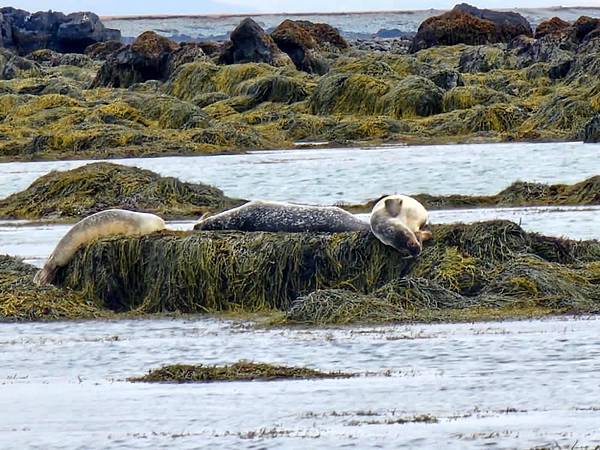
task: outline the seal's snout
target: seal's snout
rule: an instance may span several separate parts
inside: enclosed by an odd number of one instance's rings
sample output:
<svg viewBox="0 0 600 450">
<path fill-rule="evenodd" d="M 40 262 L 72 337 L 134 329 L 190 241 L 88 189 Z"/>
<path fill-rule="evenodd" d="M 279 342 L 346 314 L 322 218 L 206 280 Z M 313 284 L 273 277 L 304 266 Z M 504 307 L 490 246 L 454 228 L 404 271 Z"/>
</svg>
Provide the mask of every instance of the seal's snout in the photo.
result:
<svg viewBox="0 0 600 450">
<path fill-rule="evenodd" d="M 422 252 L 422 246 L 416 241 L 408 241 L 406 247 L 412 257 L 419 257 Z"/>
</svg>

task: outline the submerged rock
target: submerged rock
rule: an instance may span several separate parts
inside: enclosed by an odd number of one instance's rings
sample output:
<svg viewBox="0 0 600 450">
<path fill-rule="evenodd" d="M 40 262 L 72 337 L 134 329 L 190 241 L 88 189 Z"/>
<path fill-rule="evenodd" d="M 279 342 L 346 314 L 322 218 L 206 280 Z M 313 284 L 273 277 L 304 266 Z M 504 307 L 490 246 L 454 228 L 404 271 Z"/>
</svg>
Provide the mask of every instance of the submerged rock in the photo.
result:
<svg viewBox="0 0 600 450">
<path fill-rule="evenodd" d="M 279 49 L 271 37 L 251 18 L 245 18 L 230 35 L 230 41 L 225 45 L 219 58 L 219 63 L 224 64 L 235 64 L 255 62 L 256 63 L 266 63 L 275 66 L 283 66 L 290 65 L 291 61 L 288 56 Z"/>
<path fill-rule="evenodd" d="M 453 45 L 462 43 L 472 45 L 480 45 L 507 42 L 522 34 L 529 36 L 533 35 L 528 21 L 518 13 L 510 12 L 503 12 L 481 9 L 465 4 L 461 4 L 454 7 L 451 11 L 444 14 L 426 19 L 420 26 L 409 51 L 414 52 L 434 46 L 441 45 Z"/>
<path fill-rule="evenodd" d="M 74 221 L 106 209 L 117 208 L 157 214 L 165 218 L 197 218 L 208 211 L 214 212 L 240 205 L 244 202 L 226 197 L 221 190 L 204 184 L 186 183 L 170 177 L 162 177 L 153 172 L 133 167 L 101 162 L 90 164 L 64 172 L 52 172 L 38 179 L 26 190 L 12 195 L 0 201 L 0 217 L 15 219 L 38 219 L 68 221 Z"/>
</svg>

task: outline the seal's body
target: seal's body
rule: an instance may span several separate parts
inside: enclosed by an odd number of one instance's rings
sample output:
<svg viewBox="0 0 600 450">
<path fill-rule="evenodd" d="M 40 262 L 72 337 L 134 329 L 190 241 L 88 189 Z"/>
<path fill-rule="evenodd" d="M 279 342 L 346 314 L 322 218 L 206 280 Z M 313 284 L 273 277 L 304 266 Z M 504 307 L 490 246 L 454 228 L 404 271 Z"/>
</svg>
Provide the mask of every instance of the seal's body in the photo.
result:
<svg viewBox="0 0 600 450">
<path fill-rule="evenodd" d="M 72 227 L 60 241 L 41 270 L 35 275 L 34 282 L 39 285 L 51 284 L 58 268 L 66 265 L 80 247 L 98 238 L 115 235 L 145 235 L 165 228 L 165 222 L 159 217 L 153 214 L 141 213 L 118 209 L 111 209 L 96 213 L 83 219 Z"/>
<path fill-rule="evenodd" d="M 359 219 L 350 213 L 338 207 L 301 205 L 296 204 L 264 201 L 252 201 L 241 206 L 200 220 L 194 227 L 195 230 L 228 230 L 251 231 L 280 232 L 331 232 L 366 231 L 370 229 L 368 223 Z"/>
<path fill-rule="evenodd" d="M 397 249 L 407 249 L 413 257 L 420 255 L 422 248 L 422 242 L 432 238 L 431 232 L 427 229 L 428 213 L 421 203 L 411 197 L 403 195 L 393 195 L 384 197 L 375 204 L 371 213 L 370 224 L 373 234 L 382 242 Z"/>
</svg>

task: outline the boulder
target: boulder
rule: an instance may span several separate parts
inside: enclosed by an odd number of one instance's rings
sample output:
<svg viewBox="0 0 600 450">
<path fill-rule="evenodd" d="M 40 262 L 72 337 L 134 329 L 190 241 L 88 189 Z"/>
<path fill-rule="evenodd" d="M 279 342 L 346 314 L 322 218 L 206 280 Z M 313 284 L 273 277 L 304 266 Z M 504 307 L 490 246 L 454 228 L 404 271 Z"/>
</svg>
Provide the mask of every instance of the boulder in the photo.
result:
<svg viewBox="0 0 600 450">
<path fill-rule="evenodd" d="M 255 62 L 258 63 L 266 63 L 275 66 L 283 66 L 291 64 L 289 57 L 280 50 L 270 36 L 251 18 L 247 18 L 242 21 L 230 35 L 230 41 L 226 43 L 219 58 L 219 64 L 234 64 Z"/>
<path fill-rule="evenodd" d="M 123 49 L 125 45 L 119 41 L 113 40 L 109 40 L 111 41 L 99 42 L 91 45 L 86 48 L 84 52 L 87 56 L 94 60 L 105 61 L 108 57 L 117 52 Z"/>
<path fill-rule="evenodd" d="M 575 39 L 579 42 L 583 42 L 587 35 L 596 30 L 600 29 L 600 19 L 593 18 L 586 16 L 582 16 L 577 19 L 573 25 L 573 34 Z"/>
<path fill-rule="evenodd" d="M 421 24 L 410 48 L 411 53 L 437 45 L 453 45 L 462 43 L 472 45 L 480 45 L 503 42 L 508 42 L 517 36 L 524 34 L 528 36 L 532 35 L 531 27 L 525 18 L 518 13 L 508 12 L 502 12 L 476 8 L 466 4 L 456 5 L 450 12 L 429 18 Z"/>
<path fill-rule="evenodd" d="M 8 50 L 0 47 L 0 80 L 8 80 L 20 77 L 21 75 L 28 74 L 41 74 L 42 71 L 39 65 L 35 62 L 14 54 Z"/>
<path fill-rule="evenodd" d="M 318 44 L 307 28 L 301 21 L 284 20 L 271 34 L 271 36 L 279 48 L 282 50 L 291 58 L 297 69 L 310 73 L 325 74 L 329 69 L 328 64 L 320 57 L 316 51 Z"/>
<path fill-rule="evenodd" d="M 30 53 L 36 50 L 47 48 L 53 50 L 66 53 L 82 53 L 86 47 L 92 44 L 109 40 L 120 40 L 120 31 L 105 28 L 98 16 L 90 12 L 79 12 L 66 15 L 60 12 L 48 11 L 31 14 L 26 11 L 10 8 L 0 8 L 0 21 L 1 39 L 0 44 L 5 47 L 13 49 L 21 55 Z"/>
<path fill-rule="evenodd" d="M 558 17 L 554 17 L 550 19 L 542 22 L 537 26 L 534 38 L 538 39 L 549 34 L 559 34 L 563 33 L 566 29 L 570 27 L 569 23 L 563 20 Z"/>
<path fill-rule="evenodd" d="M 597 115 L 591 119 L 586 125 L 584 131 L 584 143 L 600 143 L 600 115 Z"/>
<path fill-rule="evenodd" d="M 460 86 L 464 86 L 464 81 L 461 73 L 455 70 L 449 69 L 441 69 L 432 74 L 428 78 L 432 81 L 439 87 L 445 90 L 450 90 L 456 87 Z"/>
<path fill-rule="evenodd" d="M 129 87 L 136 83 L 142 83 L 149 80 L 158 80 L 165 81 L 179 65 L 189 62 L 204 55 L 200 47 L 193 45 L 181 45 L 167 38 L 150 31 L 139 36 L 133 43 L 110 55 L 99 71 L 92 85 L 94 87 Z"/>
</svg>

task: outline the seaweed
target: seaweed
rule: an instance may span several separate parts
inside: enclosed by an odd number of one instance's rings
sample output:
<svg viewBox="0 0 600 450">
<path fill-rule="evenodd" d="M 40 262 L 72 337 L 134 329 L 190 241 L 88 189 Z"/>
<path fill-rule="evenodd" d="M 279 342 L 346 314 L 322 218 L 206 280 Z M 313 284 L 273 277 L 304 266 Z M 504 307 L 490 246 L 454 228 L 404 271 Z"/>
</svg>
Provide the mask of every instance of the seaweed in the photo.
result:
<svg viewBox="0 0 600 450">
<path fill-rule="evenodd" d="M 155 173 L 147 170 L 110 163 L 100 162 L 85 165 L 81 167 L 63 172 L 52 172 L 39 178 L 27 189 L 0 201 L 0 217 L 14 219 L 41 219 L 59 221 L 73 221 L 106 209 L 115 208 L 126 209 L 157 214 L 166 218 L 198 217 L 207 212 L 216 212 L 240 205 L 244 201 L 226 197 L 221 190 L 208 185 L 182 182 L 173 177 L 162 177 Z"/>
<path fill-rule="evenodd" d="M 129 382 L 157 383 L 201 383 L 247 381 L 275 381 L 280 380 L 350 378 L 355 374 L 340 372 L 326 372 L 308 368 L 302 368 L 281 366 L 242 360 L 233 364 L 224 366 L 210 365 L 189 365 L 181 364 L 164 366 L 158 369 L 151 370 L 144 376 L 128 378 Z"/>
</svg>

